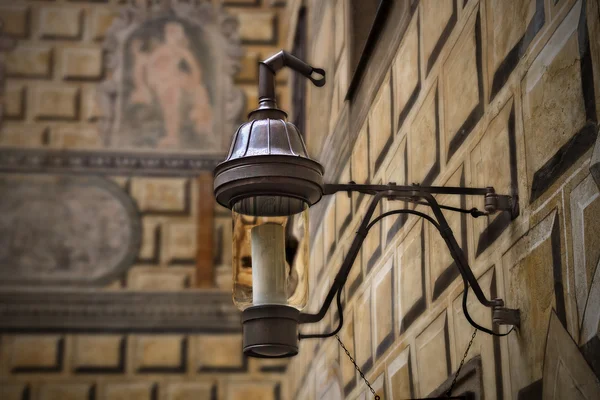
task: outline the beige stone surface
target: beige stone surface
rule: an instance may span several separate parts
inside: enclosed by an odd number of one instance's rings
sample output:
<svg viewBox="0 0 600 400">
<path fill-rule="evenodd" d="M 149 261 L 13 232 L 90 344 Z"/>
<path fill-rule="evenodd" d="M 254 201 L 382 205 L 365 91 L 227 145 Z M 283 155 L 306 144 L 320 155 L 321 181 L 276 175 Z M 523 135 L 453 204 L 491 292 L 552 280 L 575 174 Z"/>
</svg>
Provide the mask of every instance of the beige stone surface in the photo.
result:
<svg viewBox="0 0 600 400">
<path fill-rule="evenodd" d="M 13 50 L 5 55 L 5 61 L 6 73 L 8 77 L 49 78 L 52 70 L 52 48 L 45 45 L 19 45 Z"/>
<path fill-rule="evenodd" d="M 519 41 L 525 33 L 528 25 L 535 13 L 536 0 L 515 1 L 493 0 L 488 0 L 486 7 L 487 24 L 492 29 L 489 29 L 489 52 L 491 79 L 496 71 L 499 65 L 505 58 L 509 52 Z"/>
<path fill-rule="evenodd" d="M 12 338 L 12 341 L 7 343 L 8 351 L 7 355 L 10 357 L 10 365 L 13 370 L 18 369 L 52 369 L 59 368 L 60 353 L 62 349 L 60 344 L 62 339 L 58 336 L 36 335 L 20 335 Z"/>
<path fill-rule="evenodd" d="M 373 335 L 376 352 L 376 357 L 379 358 L 379 351 L 380 347 L 383 343 L 384 339 L 389 341 L 394 332 L 393 313 L 393 303 L 395 299 L 393 288 L 393 257 L 389 257 L 381 269 L 373 278 L 373 308 L 374 312 L 373 325 Z"/>
<path fill-rule="evenodd" d="M 369 179 L 369 165 L 368 161 L 369 157 L 368 150 L 368 142 L 369 138 L 367 129 L 367 123 L 365 123 L 360 132 L 353 149 L 351 160 L 351 176 L 353 181 L 357 183 L 366 183 Z"/>
<path fill-rule="evenodd" d="M 79 383 L 66 383 L 62 384 L 45 384 L 40 386 L 39 393 L 39 400 L 88 400 L 90 396 L 90 390 L 92 390 L 89 384 Z"/>
<path fill-rule="evenodd" d="M 100 78 L 102 73 L 102 50 L 96 47 L 91 48 L 71 47 L 67 47 L 62 50 L 62 62 L 63 70 L 62 75 L 63 79 L 72 80 L 96 80 Z"/>
<path fill-rule="evenodd" d="M 331 250 L 335 248 L 336 240 L 336 209 L 335 198 L 333 198 L 330 203 L 325 214 L 323 235 L 325 250 L 325 260 L 328 261 L 329 257 L 332 256 Z"/>
<path fill-rule="evenodd" d="M 127 278 L 128 288 L 136 290 L 151 291 L 155 290 L 160 291 L 176 291 L 184 289 L 190 286 L 193 281 L 193 273 L 196 267 L 169 267 L 169 270 L 163 268 L 138 266 L 131 269 Z"/>
<path fill-rule="evenodd" d="M 429 242 L 427 248 L 429 253 L 430 285 L 433 297 L 434 288 L 437 281 L 444 272 L 449 268 L 457 268 L 454 266 L 450 267 L 454 261 L 448 249 L 447 245 L 437 229 L 432 225 L 428 223 L 429 237 Z M 460 246 L 466 245 L 463 241 L 462 219 L 465 217 L 460 213 L 449 211 L 442 211 L 452 231 L 454 236 Z M 455 187 L 466 186 L 462 183 L 465 168 L 461 165 L 451 176 L 444 185 L 449 187 L 453 186 Z M 453 195 L 438 196 L 437 200 L 439 204 L 460 208 L 461 206 L 461 196 Z"/>
<path fill-rule="evenodd" d="M 6 146 L 29 147 L 38 147 L 42 145 L 42 136 L 46 130 L 36 125 L 27 124 L 23 125 L 13 125 L 8 123 L 4 123 L 0 132 L 0 145 Z"/>
<path fill-rule="evenodd" d="M 122 351 L 124 349 L 125 339 L 119 335 L 84 335 L 80 336 L 75 336 L 73 340 L 73 367 L 76 369 L 103 368 L 117 370 L 124 362 Z"/>
<path fill-rule="evenodd" d="M 523 110 L 524 129 L 528 179 L 532 179 L 534 173 L 548 161 L 560 147 L 564 145 L 583 125 L 586 119 L 582 91 L 577 33 L 577 25 L 581 3 L 577 3 L 569 14 L 557 29 L 546 46 L 536 58 L 522 82 Z M 545 143 L 541 147 L 538 143 Z"/>
<path fill-rule="evenodd" d="M 131 193 L 133 197 L 137 202 L 140 211 L 184 211 L 186 206 L 185 197 L 185 193 L 186 179 L 176 178 L 133 178 L 131 184 Z"/>
<path fill-rule="evenodd" d="M 371 295 L 367 287 L 364 293 L 357 299 L 354 322 L 355 326 L 355 336 L 356 340 L 355 344 L 356 350 L 356 360 L 358 365 L 364 368 L 369 361 L 373 362 L 372 338 L 371 325 L 372 327 L 371 310 Z"/>
<path fill-rule="evenodd" d="M 261 60 L 261 56 L 258 52 L 254 51 L 250 51 L 245 54 L 241 60 L 241 65 L 239 73 L 236 75 L 236 79 L 240 81 L 252 81 L 257 79 L 258 73 L 258 64 Z"/>
<path fill-rule="evenodd" d="M 345 19 L 346 1 L 348 0 L 336 0 L 335 3 L 335 10 L 334 12 L 336 17 L 335 19 L 334 44 L 336 62 L 338 60 L 343 50 L 345 45 L 346 29 L 346 17 Z"/>
<path fill-rule="evenodd" d="M 98 7 L 93 9 L 90 18 L 90 22 L 87 26 L 89 30 L 89 37 L 96 41 L 100 41 L 105 38 L 106 33 L 109 28 L 113 23 L 115 19 L 118 15 L 115 11 Z"/>
<path fill-rule="evenodd" d="M 441 2 L 437 0 L 423 0 L 421 4 L 422 19 L 421 22 L 423 42 L 423 52 L 425 63 L 426 65 L 430 58 L 434 48 L 440 39 L 444 29 L 450 20 L 453 12 L 453 5 L 454 1 L 445 1 Z"/>
<path fill-rule="evenodd" d="M 409 160 L 409 178 L 410 182 L 419 183 L 423 181 L 436 162 L 436 147 L 437 143 L 436 134 L 436 85 L 434 85 L 427 95 L 420 109 L 415 116 L 415 121 L 413 126 L 408 132 Z"/>
<path fill-rule="evenodd" d="M 168 261 L 185 260 L 193 259 L 196 257 L 197 247 L 197 225 L 192 222 L 169 222 L 164 225 L 163 231 L 165 234 L 167 254 Z"/>
<path fill-rule="evenodd" d="M 227 396 L 227 400 L 274 400 L 274 388 L 272 384 L 267 382 L 261 383 L 248 382 L 246 383 L 237 382 L 230 385 Z"/>
<path fill-rule="evenodd" d="M 98 131 L 95 127 L 91 127 L 79 128 L 76 126 L 65 125 L 50 129 L 49 146 L 54 148 L 73 149 L 90 149 L 102 147 L 102 141 Z"/>
<path fill-rule="evenodd" d="M 211 383 L 189 382 L 183 383 L 171 383 L 166 388 L 166 400 L 190 400 L 209 399 L 211 395 L 213 385 Z"/>
<path fill-rule="evenodd" d="M 82 10 L 78 7 L 67 7 L 45 6 L 39 8 L 39 37 L 49 39 L 77 39 L 81 33 Z"/>
<path fill-rule="evenodd" d="M 398 306 L 399 317 L 398 321 L 401 325 L 406 314 L 424 295 L 422 287 L 423 283 L 422 270 L 422 257 L 424 257 L 422 249 L 422 223 L 418 222 L 410 231 L 399 249 L 399 262 L 397 268 L 397 273 L 399 296 L 398 295 L 399 308 Z"/>
<path fill-rule="evenodd" d="M 4 104 L 4 114 L 5 118 L 20 120 L 24 119 L 26 110 L 26 86 L 19 83 L 10 83 L 6 88 L 3 96 Z"/>
<path fill-rule="evenodd" d="M 351 308 L 347 307 L 344 312 L 344 325 L 339 335 L 341 340 L 351 354 L 356 354 L 355 349 L 355 333 L 354 320 L 353 316 L 354 314 Z M 353 365 L 348 362 L 341 362 L 340 365 L 342 384 L 346 387 L 356 381 L 356 371 Z"/>
<path fill-rule="evenodd" d="M 389 394 L 390 398 L 407 399 L 413 397 L 413 394 L 411 390 L 412 385 L 411 380 L 412 379 L 410 371 L 410 348 L 407 347 L 394 359 L 389 364 L 387 368 L 387 373 L 389 384 L 390 392 Z"/>
<path fill-rule="evenodd" d="M 408 100 L 419 83 L 419 39 L 418 22 L 419 14 L 415 13 L 411 22 L 407 29 L 394 60 L 392 67 L 393 93 L 394 105 L 393 116 L 394 114 L 394 126 L 397 131 L 399 126 L 395 125 L 399 122 L 399 117 L 407 105 Z"/>
<path fill-rule="evenodd" d="M 470 158 L 472 169 L 472 180 L 475 186 L 480 187 L 493 186 L 497 193 L 507 194 L 511 194 L 511 175 L 509 135 L 509 121 L 511 109 L 514 105 L 512 99 L 504 105 L 499 113 L 490 123 L 480 141 L 476 144 L 471 153 Z M 497 216 L 490 217 L 481 217 L 473 220 L 475 243 L 484 230 Z M 472 197 L 473 205 L 481 210 L 484 210 L 484 198 Z"/>
<path fill-rule="evenodd" d="M 242 349 L 242 339 L 241 335 L 226 334 L 228 335 L 200 335 L 195 338 L 195 350 L 197 357 L 197 368 L 201 370 L 225 368 L 241 368 L 244 364 Z"/>
<path fill-rule="evenodd" d="M 33 87 L 33 109 L 32 113 L 34 118 L 38 120 L 74 120 L 78 118 L 79 110 L 79 97 L 80 91 L 79 87 L 54 84 L 45 84 L 41 85 L 37 85 Z"/>
<path fill-rule="evenodd" d="M 159 368 L 167 368 L 174 369 L 183 367 L 182 351 L 183 349 L 185 338 L 179 335 L 161 335 L 159 336 L 138 336 L 133 339 L 135 342 L 135 350 L 137 362 L 135 367 L 138 371 L 146 369 Z"/>
<path fill-rule="evenodd" d="M 275 31 L 277 17 L 276 13 L 270 10 L 263 11 L 243 11 L 236 14 L 240 23 L 240 28 L 239 33 L 242 40 L 250 41 L 269 42 L 273 40 L 276 34 L 276 29 Z"/>
<path fill-rule="evenodd" d="M 369 117 L 370 163 L 371 169 L 375 174 L 382 161 L 381 157 L 387 149 L 388 142 L 393 136 L 392 130 L 391 89 L 389 75 L 382 84 L 370 112 Z"/>
<path fill-rule="evenodd" d="M 476 53 L 476 14 L 469 19 L 468 27 L 462 33 L 443 66 L 443 90 L 445 125 L 445 144 L 447 149 L 453 137 L 459 134 L 459 130 L 479 101 L 479 89 Z"/>
<path fill-rule="evenodd" d="M 2 382 L 0 385 L 0 397 L 4 400 L 23 400 L 23 393 L 25 389 L 25 385 L 18 383 L 10 383 Z"/>
<path fill-rule="evenodd" d="M 420 334 L 416 337 L 416 357 L 417 371 L 419 378 L 419 395 L 423 397 L 426 396 L 438 387 L 441 383 L 445 381 L 449 374 L 446 362 L 448 349 L 447 348 L 447 316 L 445 312 L 440 315 Z"/>
<path fill-rule="evenodd" d="M 351 197 L 346 192 L 342 192 L 335 195 L 336 217 L 336 227 L 338 238 L 341 238 L 342 231 L 342 227 L 350 220 L 352 213 L 351 201 Z M 344 169 L 340 177 L 339 182 L 342 183 L 346 183 L 350 181 L 350 169 L 348 164 Z"/>
<path fill-rule="evenodd" d="M 560 216 L 557 211 L 553 211 L 532 229 L 522 246 L 529 246 L 530 252 L 523 254 L 520 259 L 519 243 L 507 254 L 504 262 L 507 269 L 505 276 L 507 284 L 507 300 L 512 308 L 519 308 L 521 316 L 521 327 L 518 335 L 508 336 L 509 362 L 511 369 L 511 381 L 513 394 L 530 382 L 540 379 L 542 375 L 543 359 L 548 323 L 552 309 L 556 307 L 553 273 L 552 240 L 552 230 L 559 221 Z"/>
<path fill-rule="evenodd" d="M 105 400 L 151 400 L 152 396 L 151 395 L 153 391 L 153 384 L 148 382 L 134 382 L 120 383 L 114 383 L 106 384 L 104 391 L 105 395 Z"/>
<path fill-rule="evenodd" d="M 15 38 L 26 38 L 29 34 L 30 28 L 29 19 L 31 14 L 31 10 L 27 5 L 18 3 L 12 4 L 9 1 L 4 4 L 0 5 L 0 18 L 3 22 L 3 32 Z"/>
</svg>

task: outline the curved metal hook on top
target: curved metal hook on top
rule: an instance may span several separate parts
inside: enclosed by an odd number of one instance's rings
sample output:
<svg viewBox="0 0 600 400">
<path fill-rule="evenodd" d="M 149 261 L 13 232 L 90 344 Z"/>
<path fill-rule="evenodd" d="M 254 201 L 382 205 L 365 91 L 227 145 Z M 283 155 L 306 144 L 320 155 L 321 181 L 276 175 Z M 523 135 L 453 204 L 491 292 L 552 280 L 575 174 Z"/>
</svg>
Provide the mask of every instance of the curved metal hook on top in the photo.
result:
<svg viewBox="0 0 600 400">
<path fill-rule="evenodd" d="M 259 101 L 268 99 L 274 101 L 275 97 L 275 75 L 282 68 L 287 67 L 299 73 L 310 80 L 315 86 L 320 87 L 324 86 L 326 82 L 326 74 L 324 70 L 320 68 L 315 68 L 287 52 L 282 50 L 274 55 L 259 63 Z M 320 77 L 315 77 L 314 74 L 320 75 Z"/>
</svg>

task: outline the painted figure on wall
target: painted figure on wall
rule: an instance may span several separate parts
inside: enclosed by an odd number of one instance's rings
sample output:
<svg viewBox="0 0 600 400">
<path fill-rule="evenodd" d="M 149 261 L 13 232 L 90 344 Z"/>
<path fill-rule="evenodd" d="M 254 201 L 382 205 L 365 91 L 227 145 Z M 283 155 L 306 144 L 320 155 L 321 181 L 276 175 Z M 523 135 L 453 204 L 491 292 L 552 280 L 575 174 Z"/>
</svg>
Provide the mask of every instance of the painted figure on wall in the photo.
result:
<svg viewBox="0 0 600 400">
<path fill-rule="evenodd" d="M 165 133 L 158 143 L 158 147 L 180 147 L 185 140 L 180 136 L 183 123 L 186 118 L 192 122 L 195 133 L 204 138 L 210 138 L 212 127 L 212 109 L 207 90 L 203 82 L 202 68 L 190 49 L 183 27 L 180 23 L 168 22 L 164 28 L 164 43 L 159 44 L 148 52 L 143 50 L 144 43 L 138 39 L 132 41 L 132 47 L 134 63 L 133 76 L 135 87 L 130 98 L 132 104 L 152 105 L 153 101 L 157 100 L 163 115 Z M 189 106 L 182 110 L 188 101 Z"/>
<path fill-rule="evenodd" d="M 202 35 L 199 29 L 181 20 L 169 19 L 149 21 L 131 35 L 125 46 L 125 68 L 123 76 L 121 115 L 119 127 L 112 141 L 117 146 L 152 148 L 168 150 L 190 149 L 199 150 L 213 150 L 217 144 L 213 124 L 214 119 L 211 80 L 212 74 L 208 50 L 202 41 Z"/>
<path fill-rule="evenodd" d="M 105 37 L 104 46 L 107 62 L 106 79 L 98 86 L 98 102 L 101 112 L 99 127 L 106 147 L 121 151 L 139 150 L 143 151 L 212 153 L 225 151 L 230 143 L 230 136 L 240 123 L 245 106 L 245 98 L 242 90 L 234 85 L 234 77 L 238 70 L 242 51 L 237 30 L 237 20 L 209 2 L 175 2 L 160 0 L 152 6 L 141 4 L 129 8 L 113 22 Z"/>
</svg>

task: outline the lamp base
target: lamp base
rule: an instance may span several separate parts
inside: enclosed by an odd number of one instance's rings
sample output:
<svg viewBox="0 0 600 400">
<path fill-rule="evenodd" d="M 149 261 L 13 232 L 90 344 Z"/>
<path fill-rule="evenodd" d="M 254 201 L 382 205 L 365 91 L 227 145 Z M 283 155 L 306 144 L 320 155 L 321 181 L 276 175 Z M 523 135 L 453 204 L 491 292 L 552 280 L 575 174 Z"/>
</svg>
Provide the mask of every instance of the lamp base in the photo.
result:
<svg viewBox="0 0 600 400">
<path fill-rule="evenodd" d="M 298 352 L 298 323 L 300 312 L 293 307 L 281 305 L 261 305 L 248 308 L 242 312 L 243 342 L 243 351 L 246 356 L 261 358 L 283 358 L 295 356 Z"/>
</svg>

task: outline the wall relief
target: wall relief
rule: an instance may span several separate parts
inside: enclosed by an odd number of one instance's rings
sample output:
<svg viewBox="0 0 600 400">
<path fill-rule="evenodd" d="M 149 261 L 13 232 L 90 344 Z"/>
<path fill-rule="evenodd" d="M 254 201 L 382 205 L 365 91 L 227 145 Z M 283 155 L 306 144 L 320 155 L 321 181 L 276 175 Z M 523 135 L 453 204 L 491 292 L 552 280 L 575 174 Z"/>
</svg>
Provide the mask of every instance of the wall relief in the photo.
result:
<svg viewBox="0 0 600 400">
<path fill-rule="evenodd" d="M 162 0 L 149 5 L 143 1 L 126 8 L 110 29 L 105 42 L 110 77 L 100 85 L 100 103 L 104 116 L 99 125 L 106 145 L 111 148 L 124 149 L 152 149 L 170 151 L 218 152 L 225 151 L 231 136 L 241 119 L 245 99 L 242 91 L 233 85 L 233 77 L 237 72 L 242 51 L 237 32 L 238 21 L 210 2 L 192 3 Z"/>
<path fill-rule="evenodd" d="M 135 203 L 115 184 L 102 178 L 88 177 L 40 175 L 0 175 L 0 232 L 0 284 L 51 285 L 87 285 L 107 283 L 121 275 L 132 263 L 137 255 L 140 243 L 140 223 Z"/>
</svg>

